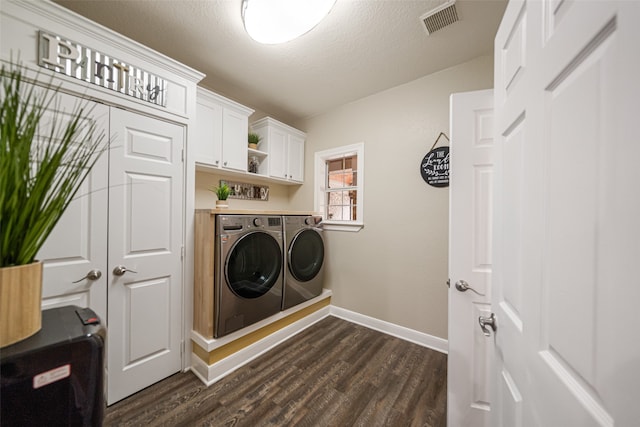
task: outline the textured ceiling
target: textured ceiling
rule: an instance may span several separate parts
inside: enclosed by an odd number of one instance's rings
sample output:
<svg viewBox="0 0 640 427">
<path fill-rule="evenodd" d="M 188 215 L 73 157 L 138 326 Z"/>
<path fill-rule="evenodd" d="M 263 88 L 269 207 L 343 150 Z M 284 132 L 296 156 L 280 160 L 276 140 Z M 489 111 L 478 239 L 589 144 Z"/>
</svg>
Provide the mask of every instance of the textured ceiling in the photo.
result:
<svg viewBox="0 0 640 427">
<path fill-rule="evenodd" d="M 55 0 L 59 4 L 206 74 L 200 85 L 284 121 L 291 122 L 321 113 L 344 104 L 492 52 L 493 40 L 506 5 L 506 0 L 457 0 L 459 21 L 428 36 L 420 19 L 422 15 L 442 4 L 445 0 L 338 0 L 328 17 L 314 29 L 296 40 L 280 45 L 262 45 L 254 41 L 245 33 L 240 14 L 242 0 Z"/>
</svg>

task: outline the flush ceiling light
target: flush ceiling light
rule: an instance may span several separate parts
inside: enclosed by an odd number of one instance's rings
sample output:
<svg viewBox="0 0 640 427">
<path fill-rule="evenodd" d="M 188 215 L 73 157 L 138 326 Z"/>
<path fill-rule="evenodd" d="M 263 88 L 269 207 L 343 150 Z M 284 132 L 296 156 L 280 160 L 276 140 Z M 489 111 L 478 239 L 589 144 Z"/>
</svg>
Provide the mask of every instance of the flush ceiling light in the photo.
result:
<svg viewBox="0 0 640 427">
<path fill-rule="evenodd" d="M 255 40 L 264 44 L 273 44 L 284 43 L 302 35 L 314 28 L 331 10 L 337 0 L 243 0 L 242 7 L 242 17 L 246 31 Z"/>
</svg>

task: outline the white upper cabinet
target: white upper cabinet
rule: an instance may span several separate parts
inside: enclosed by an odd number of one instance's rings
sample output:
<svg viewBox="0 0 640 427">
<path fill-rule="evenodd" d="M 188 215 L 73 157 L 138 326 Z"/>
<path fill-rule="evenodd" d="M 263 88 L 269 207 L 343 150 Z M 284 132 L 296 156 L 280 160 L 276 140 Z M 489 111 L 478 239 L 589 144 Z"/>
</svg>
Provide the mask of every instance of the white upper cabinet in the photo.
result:
<svg viewBox="0 0 640 427">
<path fill-rule="evenodd" d="M 287 144 L 288 136 L 285 130 L 274 126 L 270 127 L 269 126 L 262 128 L 263 132 L 255 132 L 262 135 L 263 138 L 262 142 L 267 148 L 269 155 L 269 175 L 276 178 L 284 179 L 288 178 L 287 152 Z M 256 130 L 256 124 L 254 124 L 252 129 Z"/>
<path fill-rule="evenodd" d="M 268 117 L 267 117 L 252 123 L 252 131 L 262 136 L 261 149 L 268 153 L 269 176 L 277 179 L 302 183 L 304 179 L 304 145 L 306 134 L 285 124 Z"/>
<path fill-rule="evenodd" d="M 305 138 L 295 134 L 290 134 L 288 140 L 288 155 L 287 153 L 289 178 L 294 181 L 303 182 L 304 178 L 304 146 Z"/>
<path fill-rule="evenodd" d="M 224 108 L 223 113 L 222 136 L 222 167 L 230 169 L 247 171 L 248 127 L 248 116 L 253 112 L 238 111 L 228 108 Z"/>
<path fill-rule="evenodd" d="M 222 132 L 223 116 L 223 109 L 222 105 L 207 102 L 202 99 L 198 93 L 196 112 L 196 120 L 194 140 L 194 152 L 195 160 L 200 163 L 217 166 L 221 166 L 222 154 L 222 144 L 223 136 Z"/>
<path fill-rule="evenodd" d="M 197 163 L 218 168 L 247 172 L 247 157 L 248 117 L 252 114 L 253 110 L 202 88 L 198 88 L 197 95 L 197 111 L 195 129 L 194 159 Z"/>
</svg>

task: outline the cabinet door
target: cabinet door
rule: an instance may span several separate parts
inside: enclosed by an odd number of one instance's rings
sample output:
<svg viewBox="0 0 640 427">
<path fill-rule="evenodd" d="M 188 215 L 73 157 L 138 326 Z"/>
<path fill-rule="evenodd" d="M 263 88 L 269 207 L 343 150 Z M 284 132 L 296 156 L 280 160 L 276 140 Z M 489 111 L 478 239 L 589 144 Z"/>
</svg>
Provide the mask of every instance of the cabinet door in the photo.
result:
<svg viewBox="0 0 640 427">
<path fill-rule="evenodd" d="M 289 135 L 288 154 L 288 179 L 299 182 L 303 182 L 304 178 L 304 139 L 294 135 Z"/>
<path fill-rule="evenodd" d="M 74 305 L 91 308 L 100 316 L 103 321 L 107 321 L 107 248 L 105 242 L 107 235 L 108 169 L 109 159 L 109 151 L 103 153 L 84 182 L 73 200 L 37 255 L 37 259 L 43 261 L 43 271 L 42 308 L 46 309 L 59 306 Z M 85 102 L 92 112 L 92 121 L 108 135 L 109 107 L 85 101 L 79 102 Z M 67 113 L 60 113 L 58 117 L 59 122 L 71 119 L 69 114 L 79 100 L 71 95 L 58 94 L 57 99 L 59 108 Z M 100 277 L 93 279 L 85 278 L 90 271 L 100 272 Z M 42 121 L 48 126 L 51 112 L 47 111 Z M 44 127 L 43 134 L 50 130 Z"/>
<path fill-rule="evenodd" d="M 222 166 L 225 168 L 243 171 L 247 172 L 247 156 L 248 144 L 247 140 L 248 130 L 248 118 L 247 116 L 225 108 L 223 112 L 222 141 L 223 146 L 222 151 Z"/>
<path fill-rule="evenodd" d="M 222 140 L 223 110 L 222 106 L 208 103 L 207 104 L 197 103 L 194 142 L 194 159 L 196 162 L 214 166 L 220 166 L 222 150 Z"/>
<path fill-rule="evenodd" d="M 268 141 L 269 163 L 270 170 L 269 172 L 270 176 L 277 178 L 284 179 L 288 179 L 287 158 L 287 142 L 288 136 L 286 132 L 280 129 L 274 128 L 269 129 Z"/>
</svg>

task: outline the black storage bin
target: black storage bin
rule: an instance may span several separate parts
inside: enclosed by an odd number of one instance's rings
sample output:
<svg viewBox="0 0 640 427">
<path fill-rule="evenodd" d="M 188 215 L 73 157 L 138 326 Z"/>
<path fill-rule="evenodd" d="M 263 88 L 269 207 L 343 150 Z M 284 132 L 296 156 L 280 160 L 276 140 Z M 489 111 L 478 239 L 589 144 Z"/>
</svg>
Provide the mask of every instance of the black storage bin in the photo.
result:
<svg viewBox="0 0 640 427">
<path fill-rule="evenodd" d="M 100 320 L 92 310 L 71 306 L 43 310 L 42 317 L 42 329 L 32 337 L 4 348 L 0 349 L 0 374 L 1 378 L 0 403 L 0 425 L 4 427 L 15 426 L 102 426 L 105 408 L 104 389 L 104 346 L 106 331 Z"/>
</svg>

